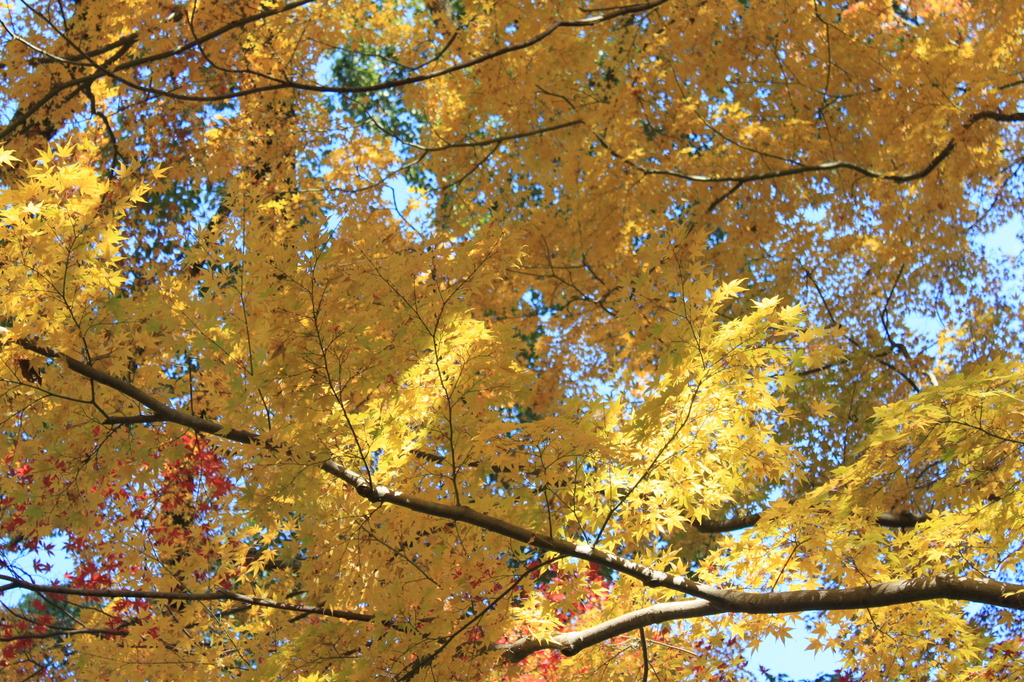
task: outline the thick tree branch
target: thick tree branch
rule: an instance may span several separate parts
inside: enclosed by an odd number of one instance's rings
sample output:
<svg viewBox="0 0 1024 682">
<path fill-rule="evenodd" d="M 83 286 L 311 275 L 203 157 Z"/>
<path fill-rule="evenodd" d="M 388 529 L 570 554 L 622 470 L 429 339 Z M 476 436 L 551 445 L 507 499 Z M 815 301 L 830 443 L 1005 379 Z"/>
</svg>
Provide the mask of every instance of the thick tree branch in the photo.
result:
<svg viewBox="0 0 1024 682">
<path fill-rule="evenodd" d="M 252 444 L 260 441 L 256 433 L 224 427 L 214 422 L 172 408 L 131 384 L 59 351 L 42 346 L 31 340 L 20 339 L 13 342 L 25 349 L 42 356 L 63 362 L 70 370 L 92 381 L 108 387 L 150 409 L 161 420 L 178 424 L 199 432 L 217 435 L 242 444 Z M 155 421 L 148 415 L 144 417 L 114 417 L 106 423 L 112 424 L 129 423 L 137 423 L 141 421 Z"/>
<path fill-rule="evenodd" d="M 758 523 L 762 516 L 760 513 L 752 513 L 728 519 L 706 519 L 692 524 L 694 529 L 703 533 L 722 533 L 740 530 L 752 527 Z M 929 517 L 925 515 L 905 511 L 901 512 L 888 512 L 877 515 L 874 519 L 879 526 L 894 528 L 907 528 L 926 521 Z"/>
<path fill-rule="evenodd" d="M 498 649 L 504 650 L 506 659 L 512 662 L 520 661 L 530 654 L 543 649 L 556 649 L 565 655 L 570 656 L 596 644 L 640 628 L 675 620 L 703 617 L 725 612 L 742 613 L 778 614 L 811 611 L 824 611 L 874 608 L 937 599 L 950 599 L 987 604 L 1020 610 L 1024 608 L 1024 586 L 993 580 L 937 575 L 888 582 L 866 587 L 843 589 L 799 590 L 785 592 L 757 593 L 730 591 L 727 598 L 729 605 L 725 610 L 702 599 L 697 599 L 659 604 L 632 612 L 578 632 L 563 633 L 546 639 L 525 637 L 510 643 L 496 645 Z"/>
<path fill-rule="evenodd" d="M 413 497 L 380 485 L 374 485 L 360 474 L 330 460 L 321 465 L 322 470 L 348 484 L 362 497 L 376 503 L 386 503 L 431 516 L 469 524 L 544 551 L 585 560 L 630 576 L 651 587 L 663 587 L 716 602 L 720 600 L 722 591 L 702 585 L 684 576 L 674 575 L 647 568 L 637 563 L 582 543 L 578 544 L 559 538 L 536 532 L 494 517 L 489 516 L 464 505 L 448 505 Z"/>
</svg>

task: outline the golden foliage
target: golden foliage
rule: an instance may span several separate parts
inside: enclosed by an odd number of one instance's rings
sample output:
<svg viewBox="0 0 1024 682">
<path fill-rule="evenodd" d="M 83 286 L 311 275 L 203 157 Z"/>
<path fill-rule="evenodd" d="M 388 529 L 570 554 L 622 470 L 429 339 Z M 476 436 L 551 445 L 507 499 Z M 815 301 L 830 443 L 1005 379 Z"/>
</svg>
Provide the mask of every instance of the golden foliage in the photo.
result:
<svg viewBox="0 0 1024 682">
<path fill-rule="evenodd" d="M 812 650 L 832 650 L 856 678 L 1018 679 L 1020 631 L 1024 387 L 1019 260 L 987 256 L 979 239 L 1020 212 L 1022 10 L 997 2 L 722 2 L 663 0 L 605 7 L 553 2 L 47 2 L 3 7 L 5 123 L 0 132 L 0 456 L 1 659 L 11 679 L 310 679 L 754 679 L 745 656 L 771 638 L 787 639 L 799 616 L 810 629 Z"/>
</svg>

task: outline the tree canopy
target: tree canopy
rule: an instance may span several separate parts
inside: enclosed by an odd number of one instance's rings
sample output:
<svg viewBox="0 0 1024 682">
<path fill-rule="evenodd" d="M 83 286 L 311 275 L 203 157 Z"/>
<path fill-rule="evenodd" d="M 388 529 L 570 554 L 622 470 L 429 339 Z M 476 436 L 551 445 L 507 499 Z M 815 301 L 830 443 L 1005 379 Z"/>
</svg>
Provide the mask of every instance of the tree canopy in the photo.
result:
<svg viewBox="0 0 1024 682">
<path fill-rule="evenodd" d="M 806 623 L 813 648 L 836 653 L 848 679 L 1020 679 L 1024 598 L 1024 353 L 1020 261 L 986 254 L 980 239 L 1021 212 L 1023 7 L 993 0 L 653 0 L 629 4 L 464 0 L 346 2 L 18 0 L 4 5 L 0 113 L 0 592 L 0 660 L 9 679 L 95 679 L 522 680 L 756 679 L 748 653 Z M 62 580 L 45 577 L 57 559 L 71 566 Z"/>
</svg>

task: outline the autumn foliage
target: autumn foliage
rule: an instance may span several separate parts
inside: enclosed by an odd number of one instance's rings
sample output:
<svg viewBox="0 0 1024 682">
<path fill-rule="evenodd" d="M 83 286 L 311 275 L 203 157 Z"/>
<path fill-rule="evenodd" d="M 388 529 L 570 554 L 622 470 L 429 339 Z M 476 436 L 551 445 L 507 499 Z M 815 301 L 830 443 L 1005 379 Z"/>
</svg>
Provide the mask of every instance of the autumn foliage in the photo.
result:
<svg viewBox="0 0 1024 682">
<path fill-rule="evenodd" d="M 630 4 L 461 0 L 427 2 L 42 0 L 3 6 L 0 129 L 0 659 L 5 679 L 756 680 L 749 653 L 805 625 L 811 645 L 844 661 L 838 679 L 1020 679 L 1024 601 L 1024 354 L 1020 261 L 983 245 L 1022 209 L 1024 9 L 1006 1 L 654 0 Z"/>
</svg>

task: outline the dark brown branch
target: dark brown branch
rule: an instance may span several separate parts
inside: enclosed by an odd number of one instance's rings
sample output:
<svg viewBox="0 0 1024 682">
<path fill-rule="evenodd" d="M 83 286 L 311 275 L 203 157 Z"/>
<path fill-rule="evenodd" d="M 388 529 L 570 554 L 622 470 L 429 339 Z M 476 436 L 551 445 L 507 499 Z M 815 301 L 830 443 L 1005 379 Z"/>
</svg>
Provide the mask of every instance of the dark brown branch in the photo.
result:
<svg viewBox="0 0 1024 682">
<path fill-rule="evenodd" d="M 850 360 L 846 358 L 832 362 L 820 366 L 797 371 L 796 375 L 800 377 L 810 376 L 811 375 L 822 372 L 850 363 Z"/>
<path fill-rule="evenodd" d="M 648 168 L 628 159 L 609 148 L 610 152 L 629 166 L 646 175 L 662 175 L 699 183 L 730 183 L 734 185 L 725 194 L 715 199 L 708 208 L 708 212 L 712 212 L 723 201 L 747 183 L 763 180 L 777 179 L 797 175 L 830 172 L 840 170 L 849 170 L 869 178 L 885 180 L 901 184 L 923 179 L 936 169 L 956 148 L 956 139 L 950 139 L 942 149 L 922 168 L 910 173 L 886 173 L 873 170 L 851 162 L 841 161 L 834 161 L 817 164 L 797 164 L 792 167 L 779 170 L 747 175 L 728 175 L 714 176 L 700 175 L 664 169 Z M 1024 112 L 982 111 L 971 115 L 962 125 L 964 130 L 968 130 L 980 121 L 987 120 L 1008 123 L 1024 122 Z"/>
<path fill-rule="evenodd" d="M 1017 445 L 1024 446 L 1024 440 L 1013 438 L 1008 435 L 1001 435 L 987 429 L 979 424 L 974 424 L 949 417 L 941 420 L 939 423 L 945 423 L 954 424 L 975 430 L 989 437 L 1003 442 L 1012 443 Z"/>
<path fill-rule="evenodd" d="M 711 534 L 718 533 L 727 533 L 752 527 L 758 523 L 762 516 L 759 512 L 726 519 L 706 519 L 693 523 L 692 527 L 699 532 Z"/>
<path fill-rule="evenodd" d="M 124 425 L 145 424 L 160 423 L 167 420 L 155 415 L 135 415 L 131 416 L 112 416 L 105 418 L 103 423 L 107 425 Z"/>
<path fill-rule="evenodd" d="M 765 593 L 726 591 L 726 607 L 722 608 L 702 599 L 659 604 L 632 612 L 581 631 L 566 633 L 543 639 L 524 637 L 514 642 L 495 646 L 505 652 L 506 659 L 512 662 L 520 661 L 530 654 L 545 649 L 556 649 L 568 657 L 591 646 L 640 628 L 676 620 L 702 617 L 727 612 L 732 613 L 777 614 L 811 611 L 829 611 L 873 608 L 938 599 L 949 599 L 981 603 L 1020 610 L 1024 608 L 1024 586 L 995 580 L 956 577 L 941 575 L 892 581 L 864 587 L 841 589 L 800 590 Z"/>
<path fill-rule="evenodd" d="M 171 422 L 199 432 L 217 435 L 242 444 L 253 444 L 259 441 L 257 434 L 247 431 L 223 427 L 215 422 L 173 409 L 144 391 L 129 383 L 59 351 L 38 344 L 31 340 L 21 339 L 13 342 L 23 348 L 44 357 L 61 361 L 72 371 L 95 382 L 113 389 L 147 407 L 158 417 L 164 421 Z M 134 418 L 116 418 L 112 423 L 124 423 L 120 420 Z"/>
<path fill-rule="evenodd" d="M 482 147 L 496 145 L 506 142 L 519 140 L 570 127 L 574 127 L 583 123 L 582 119 L 575 119 L 570 121 L 519 133 L 513 133 L 483 140 L 449 143 L 436 147 L 424 147 L 407 143 L 425 152 L 437 152 L 463 148 Z M 391 135 L 390 131 L 385 132 Z"/>
<path fill-rule="evenodd" d="M 876 517 L 876 522 L 883 527 L 898 528 L 908 528 L 928 520 L 929 516 L 921 514 L 917 514 L 907 511 L 901 512 L 890 512 L 881 514 Z"/>
<path fill-rule="evenodd" d="M 540 533 L 482 513 L 463 505 L 448 505 L 410 496 L 380 485 L 374 485 L 360 474 L 333 461 L 326 461 L 321 466 L 322 470 L 346 483 L 365 499 L 380 504 L 389 504 L 427 515 L 472 525 L 541 550 L 588 561 L 629 576 L 649 587 L 663 587 L 718 603 L 726 591 L 702 585 L 682 575 L 674 575 L 648 568 L 630 560 L 581 543 L 577 544 L 563 539 Z"/>
<path fill-rule="evenodd" d="M 644 627 L 639 628 L 639 637 L 641 646 L 643 663 L 643 673 L 642 682 L 648 682 L 649 676 L 650 663 L 646 638 Z"/>
<path fill-rule="evenodd" d="M 702 533 L 725 533 L 744 529 L 752 527 L 758 523 L 762 515 L 758 512 L 727 519 L 705 519 L 692 524 L 693 528 Z M 925 515 L 905 511 L 901 512 L 888 512 L 877 515 L 874 520 L 879 526 L 894 528 L 908 528 L 926 521 L 929 517 Z"/>
<path fill-rule="evenodd" d="M 0 593 L 13 589 L 22 589 L 41 594 L 58 594 L 83 597 L 136 599 L 170 601 L 212 601 L 233 602 L 285 611 L 314 615 L 321 615 L 346 620 L 365 622 L 373 621 L 376 617 L 371 614 L 332 608 L 282 602 L 238 593 L 226 590 L 197 593 L 189 592 L 155 591 L 112 589 L 96 589 L 57 585 L 39 585 L 7 575 L 0 575 L 0 579 L 7 583 L 0 587 Z"/>
<path fill-rule="evenodd" d="M 85 629 L 61 630 L 60 629 L 47 632 L 29 632 L 11 636 L 6 636 L 0 637 L 0 642 L 14 642 L 23 640 L 38 639 L 46 639 L 70 636 L 82 635 L 105 636 L 125 636 L 129 634 L 127 630 L 120 629 L 83 628 Z"/>
<path fill-rule="evenodd" d="M 650 2 L 624 6 L 596 16 L 583 19 L 557 21 L 543 31 L 530 38 L 451 66 L 422 74 L 384 81 L 374 85 L 358 86 L 325 86 L 275 78 L 268 75 L 261 75 L 269 84 L 236 91 L 226 96 L 191 96 L 178 94 L 126 81 L 110 73 L 103 74 L 116 78 L 127 86 L 149 93 L 190 101 L 211 102 L 280 89 L 293 89 L 303 91 L 342 94 L 361 94 L 413 85 L 462 71 L 503 56 L 524 50 L 541 42 L 562 28 L 583 28 L 607 22 L 621 17 L 648 11 L 668 2 L 668 0 L 654 0 Z M 116 70 L 122 71 L 167 57 L 159 54 L 127 62 Z M 175 51 L 182 52 L 206 42 L 210 39 L 204 36 Z M 292 4 L 297 7 L 312 0 L 303 0 Z M 273 11 L 279 14 L 284 8 Z M 163 53 L 169 57 L 172 53 Z"/>
<path fill-rule="evenodd" d="M 886 180 L 901 183 L 922 179 L 933 171 L 954 149 L 956 145 L 955 140 L 949 140 L 943 149 L 936 154 L 923 168 L 908 174 L 878 172 L 850 162 L 840 161 L 833 161 L 820 164 L 800 164 L 790 168 L 757 174 L 716 176 L 694 175 L 676 171 L 646 168 L 627 160 L 628 164 L 645 174 L 664 175 L 701 183 L 744 183 L 761 180 L 776 179 L 795 175 L 842 170 L 850 170 L 870 178 Z M 1001 122 L 1024 122 L 1024 112 L 981 111 L 971 115 L 962 125 L 966 131 L 981 120 L 991 120 Z"/>
</svg>

